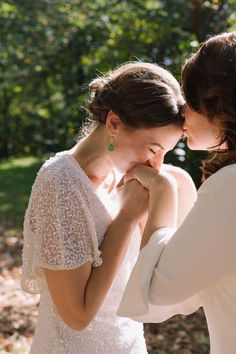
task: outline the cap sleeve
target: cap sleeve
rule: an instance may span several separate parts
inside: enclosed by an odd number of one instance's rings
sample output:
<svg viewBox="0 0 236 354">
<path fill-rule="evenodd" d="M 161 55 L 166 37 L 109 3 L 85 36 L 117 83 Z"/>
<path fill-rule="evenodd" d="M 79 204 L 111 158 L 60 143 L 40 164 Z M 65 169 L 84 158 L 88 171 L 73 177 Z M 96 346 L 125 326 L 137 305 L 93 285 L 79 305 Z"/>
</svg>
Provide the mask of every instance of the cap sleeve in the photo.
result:
<svg viewBox="0 0 236 354">
<path fill-rule="evenodd" d="M 89 261 L 96 267 L 101 264 L 100 253 L 98 248 L 96 232 L 94 222 L 87 205 L 77 185 L 75 186 L 68 173 L 65 171 L 58 175 L 46 172 L 42 174 L 40 182 L 38 186 L 33 208 L 34 208 L 36 224 L 35 237 L 35 265 L 42 267 L 53 269 L 69 269 L 76 268 Z"/>
</svg>

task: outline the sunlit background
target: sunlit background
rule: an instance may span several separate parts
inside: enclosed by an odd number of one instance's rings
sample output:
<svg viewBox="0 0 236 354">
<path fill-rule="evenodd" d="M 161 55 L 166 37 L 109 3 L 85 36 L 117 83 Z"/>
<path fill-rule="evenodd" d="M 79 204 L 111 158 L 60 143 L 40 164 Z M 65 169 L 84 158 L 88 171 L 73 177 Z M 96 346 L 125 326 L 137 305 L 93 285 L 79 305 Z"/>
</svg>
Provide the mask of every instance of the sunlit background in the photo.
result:
<svg viewBox="0 0 236 354">
<path fill-rule="evenodd" d="M 169 70 L 180 80 L 181 65 L 189 54 L 195 51 L 199 44 L 210 35 L 229 30 L 236 29 L 236 0 L 227 0 L 221 1 L 187 0 L 70 0 L 16 0 L 6 1 L 0 0 L 0 194 L 0 322 L 0 353 L 27 353 L 34 327 L 37 310 L 36 305 L 37 299 L 24 295 L 19 289 L 19 284 L 22 242 L 22 222 L 32 183 L 42 161 L 51 154 L 72 146 L 80 125 L 86 116 L 85 103 L 89 81 L 96 76 L 126 61 L 137 60 L 157 63 Z M 208 337 L 203 314 L 200 312 L 187 318 L 178 316 L 161 325 L 146 325 L 145 329 L 149 352 L 161 354 L 208 354 L 209 348 Z M 180 142 L 174 151 L 168 154 L 166 161 L 181 166 L 190 172 L 197 186 L 200 184 L 199 162 L 204 154 L 188 151 L 184 142 Z"/>
</svg>

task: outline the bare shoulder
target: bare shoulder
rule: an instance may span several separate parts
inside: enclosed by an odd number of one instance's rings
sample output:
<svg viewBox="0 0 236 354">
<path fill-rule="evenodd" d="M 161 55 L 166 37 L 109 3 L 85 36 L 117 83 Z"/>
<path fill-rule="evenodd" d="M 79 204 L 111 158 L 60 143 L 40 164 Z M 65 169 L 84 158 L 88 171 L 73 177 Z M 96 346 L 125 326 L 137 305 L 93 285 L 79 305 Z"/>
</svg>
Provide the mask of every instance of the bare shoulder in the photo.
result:
<svg viewBox="0 0 236 354">
<path fill-rule="evenodd" d="M 192 178 L 188 172 L 181 168 L 176 166 L 165 164 L 163 164 L 163 167 L 164 171 L 171 173 L 176 179 L 178 183 L 183 184 L 187 184 L 194 185 Z"/>
<path fill-rule="evenodd" d="M 197 191 L 194 183 L 189 173 L 182 169 L 182 168 L 171 165 L 168 165 L 164 164 L 163 167 L 164 170 L 172 175 L 176 180 L 178 187 L 178 221 L 177 219 L 178 226 L 181 225 L 184 220 L 186 216 L 192 208 L 197 198 Z"/>
</svg>

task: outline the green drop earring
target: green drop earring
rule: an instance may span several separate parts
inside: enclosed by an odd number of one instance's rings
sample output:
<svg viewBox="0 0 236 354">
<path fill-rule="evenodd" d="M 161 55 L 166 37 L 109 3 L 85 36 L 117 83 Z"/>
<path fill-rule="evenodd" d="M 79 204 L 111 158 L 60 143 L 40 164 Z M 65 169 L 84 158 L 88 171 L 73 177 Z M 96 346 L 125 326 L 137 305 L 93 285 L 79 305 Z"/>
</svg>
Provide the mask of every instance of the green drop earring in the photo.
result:
<svg viewBox="0 0 236 354">
<path fill-rule="evenodd" d="M 110 137 L 110 142 L 108 146 L 108 150 L 109 152 L 113 152 L 115 148 L 115 145 L 113 143 L 114 138 L 112 137 Z"/>
</svg>

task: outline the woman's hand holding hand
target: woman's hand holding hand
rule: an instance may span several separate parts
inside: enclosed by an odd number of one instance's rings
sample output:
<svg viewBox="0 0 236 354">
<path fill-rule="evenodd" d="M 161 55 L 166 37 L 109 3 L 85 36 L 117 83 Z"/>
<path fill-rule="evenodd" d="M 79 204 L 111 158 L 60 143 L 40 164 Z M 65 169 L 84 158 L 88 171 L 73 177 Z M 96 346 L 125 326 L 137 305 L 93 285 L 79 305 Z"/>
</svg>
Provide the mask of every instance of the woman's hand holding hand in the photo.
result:
<svg viewBox="0 0 236 354">
<path fill-rule="evenodd" d="M 125 183 L 132 180 L 136 179 L 140 183 L 147 189 L 149 190 L 150 194 L 150 198 L 153 199 L 152 197 L 160 193 L 165 193 L 165 188 L 173 188 L 177 189 L 177 184 L 176 180 L 172 174 L 166 171 L 161 168 L 159 171 L 151 167 L 144 165 L 138 165 L 124 176 L 123 181 Z"/>
<path fill-rule="evenodd" d="M 131 180 L 126 183 L 120 182 L 117 188 L 118 194 L 120 201 L 120 212 L 126 218 L 131 221 L 138 223 L 144 216 L 148 212 L 149 197 L 149 193 L 147 189 L 141 184 L 136 180 Z"/>
<path fill-rule="evenodd" d="M 131 170 L 124 176 L 123 181 L 125 183 L 131 180 L 135 180 L 135 179 L 139 182 L 148 190 L 150 190 L 151 187 L 154 179 L 158 177 L 159 172 L 155 169 L 151 167 L 144 165 L 138 165 Z"/>
<path fill-rule="evenodd" d="M 128 183 L 135 179 L 141 183 L 145 188 L 149 190 L 149 213 L 142 241 L 141 248 L 147 243 L 150 237 L 155 230 L 162 227 L 169 227 L 176 228 L 177 223 L 178 189 L 176 179 L 169 173 L 162 169 L 158 171 L 148 166 L 137 166 L 124 177 L 124 182 Z"/>
<path fill-rule="evenodd" d="M 144 240 L 148 240 L 152 232 L 158 228 L 163 227 L 175 227 L 181 224 L 192 207 L 196 199 L 197 194 L 195 186 L 189 174 L 185 171 L 175 166 L 162 164 L 158 169 L 158 170 L 146 165 L 141 165 L 137 166 L 126 174 L 123 179 L 123 183 L 135 179 L 141 183 L 145 188 L 149 190 L 149 214 L 144 234 Z"/>
</svg>

